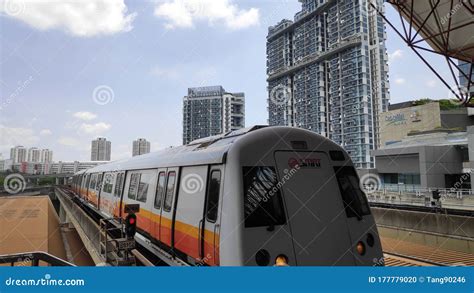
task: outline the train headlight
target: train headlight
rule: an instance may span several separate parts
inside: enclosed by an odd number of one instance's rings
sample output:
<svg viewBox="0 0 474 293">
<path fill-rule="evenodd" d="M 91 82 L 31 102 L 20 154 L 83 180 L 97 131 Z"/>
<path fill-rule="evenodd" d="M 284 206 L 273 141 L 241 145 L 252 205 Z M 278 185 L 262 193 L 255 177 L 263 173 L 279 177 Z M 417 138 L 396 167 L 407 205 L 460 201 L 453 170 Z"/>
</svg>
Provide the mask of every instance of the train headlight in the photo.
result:
<svg viewBox="0 0 474 293">
<path fill-rule="evenodd" d="M 288 266 L 288 259 L 285 255 L 281 254 L 282 255 L 278 255 L 275 260 L 275 266 Z"/>
<path fill-rule="evenodd" d="M 366 250 L 364 243 L 361 241 L 359 241 L 356 246 L 357 253 L 360 255 L 364 255 Z"/>
</svg>

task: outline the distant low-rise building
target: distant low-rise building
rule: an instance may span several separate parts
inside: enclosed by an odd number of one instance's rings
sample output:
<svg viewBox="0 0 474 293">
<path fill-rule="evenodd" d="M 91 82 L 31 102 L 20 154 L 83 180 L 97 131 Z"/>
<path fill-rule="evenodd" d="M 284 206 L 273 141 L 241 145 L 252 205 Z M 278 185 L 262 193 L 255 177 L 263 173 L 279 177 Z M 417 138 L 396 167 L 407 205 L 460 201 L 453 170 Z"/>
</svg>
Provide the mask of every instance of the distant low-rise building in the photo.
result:
<svg viewBox="0 0 474 293">
<path fill-rule="evenodd" d="M 454 107 L 451 109 L 442 109 L 439 102 L 433 101 L 427 102 L 412 101 L 389 105 L 389 111 L 380 114 L 379 124 L 380 142 L 378 148 L 383 148 L 388 145 L 399 142 L 408 136 L 413 134 L 442 129 L 458 131 L 466 131 L 467 126 L 474 125 L 474 117 L 469 116 L 466 107 Z"/>
<path fill-rule="evenodd" d="M 108 163 L 108 161 L 82 161 L 84 162 L 76 161 L 60 161 L 58 162 L 37 162 L 39 163 L 31 162 L 25 162 L 14 164 L 12 164 L 10 170 L 16 172 L 28 174 L 40 175 L 59 174 L 73 174 L 79 171 L 97 166 L 98 165 Z"/>
</svg>

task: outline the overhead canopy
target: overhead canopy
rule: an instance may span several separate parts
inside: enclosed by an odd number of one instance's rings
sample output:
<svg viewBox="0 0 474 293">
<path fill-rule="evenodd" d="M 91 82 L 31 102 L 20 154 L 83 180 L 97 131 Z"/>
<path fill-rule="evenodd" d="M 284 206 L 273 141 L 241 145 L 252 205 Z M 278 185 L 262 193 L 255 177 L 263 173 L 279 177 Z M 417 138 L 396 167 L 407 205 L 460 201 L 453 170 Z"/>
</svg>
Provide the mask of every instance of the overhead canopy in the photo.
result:
<svg viewBox="0 0 474 293">
<path fill-rule="evenodd" d="M 409 26 L 404 25 L 403 29 L 408 33 L 413 44 L 424 40 L 428 43 L 434 52 L 450 57 L 470 62 L 474 61 L 474 5 L 472 0 L 388 0 L 388 2 L 394 6 Z M 414 40 L 418 36 L 422 36 L 422 40 Z M 410 29 L 413 28 L 414 32 Z"/>
</svg>

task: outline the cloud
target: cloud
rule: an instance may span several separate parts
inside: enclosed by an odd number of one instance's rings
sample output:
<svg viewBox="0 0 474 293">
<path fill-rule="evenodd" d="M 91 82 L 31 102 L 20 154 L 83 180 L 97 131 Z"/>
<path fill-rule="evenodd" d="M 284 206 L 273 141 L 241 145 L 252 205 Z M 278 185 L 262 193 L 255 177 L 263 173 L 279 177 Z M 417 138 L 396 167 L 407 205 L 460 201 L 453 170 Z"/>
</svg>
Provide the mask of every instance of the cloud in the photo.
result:
<svg viewBox="0 0 474 293">
<path fill-rule="evenodd" d="M 70 137 L 60 137 L 57 141 L 59 144 L 67 146 L 73 146 L 75 147 L 79 145 L 80 143 L 80 141 L 74 138 Z"/>
<path fill-rule="evenodd" d="M 82 112 L 76 112 L 72 115 L 76 118 L 87 121 L 93 120 L 98 116 L 95 114 L 90 112 L 84 111 Z"/>
<path fill-rule="evenodd" d="M 180 75 L 179 69 L 175 67 L 165 68 L 166 67 L 155 66 L 150 72 L 151 74 L 161 78 L 172 79 L 179 79 Z"/>
<path fill-rule="evenodd" d="M 155 16 L 166 20 L 165 26 L 170 29 L 177 28 L 193 28 L 196 21 L 207 21 L 210 26 L 218 22 L 223 23 L 227 28 L 235 30 L 247 28 L 253 26 L 258 25 L 260 16 L 258 8 L 241 9 L 230 0 L 167 0 L 157 3 L 154 12 Z"/>
<path fill-rule="evenodd" d="M 96 136 L 98 136 L 109 130 L 111 127 L 111 125 L 103 122 L 98 122 L 100 123 L 90 124 L 84 123 L 80 125 L 78 129 L 80 133 Z"/>
<path fill-rule="evenodd" d="M 404 84 L 406 83 L 404 82 L 406 82 L 404 78 L 401 78 L 399 77 L 394 80 L 395 84 L 399 85 Z"/>
<path fill-rule="evenodd" d="M 34 130 L 29 128 L 11 127 L 7 127 L 0 124 L 0 153 L 4 152 L 9 153 L 11 147 L 18 145 L 22 145 L 26 147 L 30 146 L 34 146 L 39 141 L 39 137 L 35 135 Z"/>
<path fill-rule="evenodd" d="M 73 35 L 84 37 L 88 37 L 98 35 L 108 35 L 120 32 L 130 31 L 132 28 L 132 23 L 137 13 L 127 14 L 127 7 L 123 0 L 90 0 L 86 2 L 71 0 L 28 1 L 22 0 L 0 0 L 0 12 L 8 16 L 22 21 L 35 28 L 40 30 L 59 29 L 63 30 Z"/>
<path fill-rule="evenodd" d="M 404 54 L 403 50 L 399 49 L 398 49 L 393 52 L 388 54 L 388 58 L 389 62 L 390 63 L 398 59 L 400 59 L 402 58 Z"/>
<path fill-rule="evenodd" d="M 52 131 L 49 129 L 43 129 L 40 131 L 40 135 L 43 136 L 47 136 L 52 135 Z"/>
</svg>

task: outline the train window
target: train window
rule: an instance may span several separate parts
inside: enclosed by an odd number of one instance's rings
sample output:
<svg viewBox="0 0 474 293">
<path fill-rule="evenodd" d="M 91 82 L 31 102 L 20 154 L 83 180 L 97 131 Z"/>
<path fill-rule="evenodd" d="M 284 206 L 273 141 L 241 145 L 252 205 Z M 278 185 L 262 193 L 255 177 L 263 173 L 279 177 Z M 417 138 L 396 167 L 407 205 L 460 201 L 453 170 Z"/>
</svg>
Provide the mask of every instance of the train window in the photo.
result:
<svg viewBox="0 0 474 293">
<path fill-rule="evenodd" d="M 85 186 L 84 186 L 86 190 L 89 186 L 90 180 L 90 175 L 89 173 L 86 177 Z"/>
<path fill-rule="evenodd" d="M 90 185 L 89 188 L 91 189 L 95 189 L 96 183 L 96 175 L 94 174 L 95 175 L 91 175 Z"/>
<path fill-rule="evenodd" d="M 149 187 L 152 182 L 154 178 L 154 174 L 146 173 L 142 173 L 140 177 L 140 181 L 139 183 L 137 197 L 137 201 L 146 202 L 148 191 Z"/>
<path fill-rule="evenodd" d="M 276 172 L 274 167 L 268 167 L 258 166 L 256 167 L 243 167 L 244 183 L 244 205 L 245 227 L 256 227 L 282 225 L 286 222 L 282 198 L 280 190 L 277 186 L 278 182 Z"/>
<path fill-rule="evenodd" d="M 370 211 L 368 203 L 364 193 L 361 189 L 359 183 L 360 182 L 356 172 L 353 167 L 345 166 L 336 166 L 334 168 L 339 187 L 344 204 L 345 209 L 347 217 L 356 217 L 360 218 L 364 215 L 369 215 Z"/>
<path fill-rule="evenodd" d="M 173 171 L 168 173 L 168 180 L 164 205 L 164 210 L 168 212 L 171 211 L 172 201 L 174 193 L 176 176 L 176 172 Z"/>
<path fill-rule="evenodd" d="M 112 191 L 112 174 L 108 173 L 109 174 L 105 174 L 104 179 L 103 185 L 103 189 L 102 191 L 106 193 L 111 193 Z"/>
<path fill-rule="evenodd" d="M 158 178 L 158 182 L 156 192 L 154 207 L 157 209 L 160 209 L 163 196 L 165 189 L 165 181 L 166 177 L 165 176 L 165 172 L 160 172 Z"/>
<path fill-rule="evenodd" d="M 100 190 L 102 183 L 103 174 L 99 174 L 98 177 L 96 185 L 96 191 L 100 191 Z"/>
<path fill-rule="evenodd" d="M 124 173 L 119 173 L 117 176 L 115 185 L 114 194 L 115 197 L 120 197 L 122 193 L 122 191 L 124 180 Z"/>
<path fill-rule="evenodd" d="M 221 171 L 217 170 L 213 170 L 211 174 L 209 181 L 207 198 L 206 207 L 206 217 L 209 222 L 214 222 L 217 220 L 217 216 L 219 199 L 221 180 Z"/>
<path fill-rule="evenodd" d="M 131 199 L 135 200 L 137 194 L 139 181 L 140 179 L 140 174 L 138 173 L 133 173 L 135 174 L 131 174 L 130 184 L 129 185 L 128 198 Z"/>
</svg>

